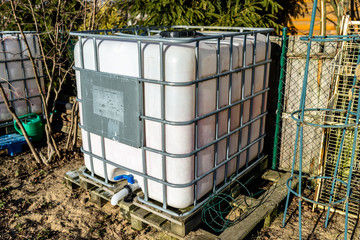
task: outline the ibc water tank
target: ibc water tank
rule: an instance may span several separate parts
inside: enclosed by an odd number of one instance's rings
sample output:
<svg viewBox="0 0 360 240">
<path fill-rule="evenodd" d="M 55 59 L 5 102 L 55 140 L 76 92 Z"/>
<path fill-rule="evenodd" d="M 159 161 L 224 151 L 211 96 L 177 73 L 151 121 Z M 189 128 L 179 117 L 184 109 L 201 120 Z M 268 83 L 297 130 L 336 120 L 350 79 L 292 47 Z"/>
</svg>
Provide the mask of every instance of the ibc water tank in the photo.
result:
<svg viewBox="0 0 360 240">
<path fill-rule="evenodd" d="M 83 149 L 86 167 L 95 175 L 105 178 L 106 182 L 113 181 L 115 176 L 127 173 L 133 174 L 144 192 L 146 203 L 150 199 L 163 203 L 163 210 L 168 206 L 176 208 L 184 208 L 194 204 L 217 186 L 223 186 L 225 179 L 246 169 L 252 161 L 260 157 L 264 145 L 266 105 L 270 50 L 268 34 L 272 29 L 259 29 L 252 31 L 243 31 L 203 32 L 188 31 L 185 38 L 181 38 L 182 33 L 170 34 L 145 28 L 146 36 L 117 33 L 113 31 L 79 32 L 71 34 L 80 36 L 75 48 L 75 65 L 82 132 Z"/>
<path fill-rule="evenodd" d="M 21 116 L 30 113 L 42 113 L 42 107 L 41 100 L 32 65 L 27 52 L 24 40 L 20 34 L 15 32 L 0 32 L 0 81 L 8 99 L 18 116 Z M 38 67 L 38 75 L 43 77 L 38 39 L 36 35 L 29 33 L 25 35 L 32 54 Z M 4 122 L 12 120 L 12 116 L 7 109 L 1 95 L 0 98 L 0 122 Z M 43 78 L 40 78 L 42 90 L 44 91 L 44 82 Z"/>
</svg>

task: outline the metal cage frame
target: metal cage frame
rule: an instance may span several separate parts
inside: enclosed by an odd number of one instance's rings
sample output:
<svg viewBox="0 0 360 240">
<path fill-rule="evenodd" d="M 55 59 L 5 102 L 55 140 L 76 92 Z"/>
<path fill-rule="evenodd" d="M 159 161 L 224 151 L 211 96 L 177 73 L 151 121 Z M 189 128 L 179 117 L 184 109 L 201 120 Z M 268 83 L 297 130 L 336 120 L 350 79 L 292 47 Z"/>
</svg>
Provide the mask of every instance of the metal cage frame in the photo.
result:
<svg viewBox="0 0 360 240">
<path fill-rule="evenodd" d="M 9 98 L 8 100 L 12 107 L 16 110 L 14 106 L 14 102 L 20 100 L 25 100 L 27 107 L 27 114 L 32 113 L 30 103 L 26 100 L 33 98 L 39 97 L 41 102 L 42 108 L 42 115 L 44 110 L 43 104 L 40 97 L 41 97 L 40 93 L 35 95 L 29 96 L 28 94 L 28 90 L 26 81 L 28 80 L 35 79 L 35 73 L 33 77 L 25 77 L 24 61 L 30 61 L 30 57 L 24 57 L 24 53 L 28 50 L 22 48 L 21 41 L 22 36 L 20 31 L 0 31 L 0 54 L 2 54 L 4 60 L 0 60 L 0 64 L 4 64 L 5 70 L 6 79 L 0 79 L 0 84 L 7 83 L 9 89 L 14 89 L 11 83 L 21 81 L 23 81 L 24 85 L 24 90 L 25 98 L 20 98 L 14 99 L 13 92 L 12 90 L 9 91 Z M 7 59 L 7 54 L 4 43 L 3 39 L 8 35 L 12 36 L 16 36 L 19 46 L 20 52 L 18 53 L 20 57 L 17 59 L 13 59 L 11 60 Z M 8 63 L 12 62 L 21 62 L 21 66 L 22 78 L 14 79 L 10 79 Z M 39 68 L 39 61 L 43 60 L 41 53 L 39 57 L 34 58 L 37 68 L 39 79 L 44 79 L 46 75 L 40 75 Z M 36 32 L 32 31 L 25 31 L 24 34 L 27 35 L 32 35 L 33 41 L 40 41 L 39 37 Z M 8 126 L 13 125 L 13 121 L 4 122 L 0 123 L 0 127 L 4 127 Z M 36 54 L 39 50 L 34 43 L 34 47 Z M 4 101 L 0 101 L 0 104 L 5 104 Z"/>
<path fill-rule="evenodd" d="M 79 45 L 80 59 L 80 67 L 74 67 L 74 71 L 85 72 L 99 72 L 96 39 L 126 40 L 137 41 L 139 76 L 135 79 L 140 85 L 140 105 L 139 121 L 141 121 L 141 139 L 145 139 L 144 128 L 144 120 L 149 120 L 161 124 L 162 134 L 161 133 L 162 150 L 155 149 L 145 146 L 144 141 L 141 142 L 143 171 L 136 171 L 117 164 L 106 159 L 104 137 L 101 136 L 102 157 L 91 152 L 90 132 L 83 125 L 79 126 L 87 132 L 89 152 L 81 148 L 84 154 L 90 156 L 91 167 L 89 175 L 85 173 L 88 177 L 105 185 L 111 187 L 107 174 L 107 164 L 111 165 L 142 177 L 144 181 L 143 197 L 137 196 L 138 201 L 171 215 L 179 217 L 186 216 L 194 212 L 208 200 L 209 193 L 198 202 L 197 195 L 197 182 L 213 172 L 212 195 L 220 192 L 237 178 L 243 175 L 266 158 L 260 151 L 261 144 L 264 140 L 265 134 L 263 126 L 267 112 L 265 108 L 265 98 L 269 89 L 266 85 L 267 71 L 271 61 L 268 53 L 270 44 L 269 35 L 273 30 L 272 28 L 261 29 L 257 28 L 223 27 L 181 26 L 168 26 L 164 27 L 142 27 L 76 32 L 71 32 L 71 36 L 77 36 L 80 44 L 84 38 L 93 41 L 95 57 L 95 70 L 84 69 L 83 44 Z M 164 44 L 170 43 L 195 43 L 196 69 L 196 74 L 193 81 L 182 83 L 166 82 L 164 74 Z M 165 86 L 191 86 L 195 86 L 195 117 L 191 121 L 179 122 L 165 120 Z M 188 125 L 195 124 L 194 143 L 194 150 L 186 154 L 171 154 L 165 151 L 165 125 Z M 180 158 L 194 156 L 194 180 L 185 184 L 176 184 L 166 181 L 166 157 Z M 217 74 L 203 78 L 199 78 L 199 49 L 200 42 L 210 40 L 217 42 Z M 143 75 L 142 50 L 142 44 L 150 42 L 158 44 L 160 51 L 160 80 L 145 79 Z M 167 201 L 167 187 L 182 188 L 194 185 L 194 201 L 193 208 L 185 212 L 181 212 L 168 208 Z M 198 114 L 199 83 L 207 81 L 216 78 L 216 110 L 201 116 Z M 143 101 L 144 83 L 159 84 L 161 91 L 161 118 L 150 117 L 145 115 Z M 197 142 L 198 136 L 198 121 L 210 116 L 216 116 L 215 139 L 206 145 L 199 147 Z M 192 38 L 163 38 L 154 36 L 159 30 L 180 29 L 209 30 L 205 35 Z M 215 150 L 214 165 L 212 169 L 201 175 L 198 174 L 198 167 L 197 154 L 202 150 L 213 145 Z M 155 178 L 147 174 L 145 150 L 162 155 L 162 179 Z M 162 206 L 149 201 L 147 181 L 148 179 L 162 184 L 163 190 L 163 202 Z M 233 38 L 237 36 L 243 36 L 244 40 L 243 51 L 243 65 L 239 68 L 233 68 Z M 220 73 L 220 42 L 224 39 L 230 39 L 229 70 Z M 232 74 L 242 72 L 242 80 L 241 99 L 235 102 L 231 101 Z M 220 77 L 229 76 L 228 105 L 219 107 L 219 85 Z M 257 63 L 256 58 L 256 44 L 257 34 L 264 34 L 266 38 L 265 60 Z M 261 91 L 254 93 L 254 79 L 255 67 L 264 65 L 263 87 Z M 238 129 L 230 130 L 231 107 L 241 105 L 240 122 Z M 253 36 L 254 42 L 252 64 L 245 65 L 247 36 Z M 228 109 L 227 124 L 227 131 L 225 135 L 219 136 L 219 113 Z M 244 98 L 244 90 L 245 72 L 248 68 L 252 70 L 251 85 L 251 96 Z M 105 179 L 103 180 L 94 175 L 93 158 L 103 161 Z M 219 164 L 217 157 L 217 147 L 219 142 L 226 138 L 226 159 Z M 262 105 L 260 115 L 252 119 L 253 98 L 262 95 Z M 238 145 L 236 153 L 230 156 L 229 151 L 230 136 L 235 134 L 239 133 Z M 251 124 L 260 119 L 260 133 L 258 138 L 253 141 L 250 140 Z M 223 184 L 216 186 L 216 171 L 225 164 L 225 172 Z M 244 123 L 242 118 L 244 101 L 250 101 L 250 112 L 249 121 Z M 248 149 L 259 142 L 257 159 L 251 162 Z M 249 128 L 246 148 L 241 148 L 241 132 L 244 127 Z M 236 171 L 231 177 L 227 177 L 228 163 L 236 157 Z M 245 168 L 239 168 L 240 154 L 247 150 Z M 218 29 L 223 32 L 210 32 Z M 76 99 L 81 103 L 83 99 Z"/>
</svg>

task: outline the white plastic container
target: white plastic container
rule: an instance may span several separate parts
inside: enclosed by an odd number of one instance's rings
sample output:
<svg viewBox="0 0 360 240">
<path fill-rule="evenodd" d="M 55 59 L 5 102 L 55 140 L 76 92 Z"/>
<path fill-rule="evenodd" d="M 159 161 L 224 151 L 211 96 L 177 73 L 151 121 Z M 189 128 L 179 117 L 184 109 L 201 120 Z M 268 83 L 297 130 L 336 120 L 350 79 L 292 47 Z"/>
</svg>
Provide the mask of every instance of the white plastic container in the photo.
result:
<svg viewBox="0 0 360 240">
<path fill-rule="evenodd" d="M 0 34 L 0 81 L 5 91 L 7 97 L 11 102 L 18 116 L 21 116 L 30 113 L 36 113 L 40 114 L 42 111 L 42 106 L 37 85 L 35 79 L 32 65 L 29 58 L 24 41 L 20 35 L 20 42 L 18 39 L 18 34 Z M 28 35 L 26 37 L 32 54 L 34 58 L 40 57 L 38 39 L 36 36 Z M 4 122 L 12 120 L 11 114 L 8 111 L 2 97 L 0 95 L 0 122 Z M 38 75 L 42 76 L 42 68 L 41 61 L 37 61 L 39 71 Z M 44 91 L 44 81 L 42 77 L 41 79 L 42 90 Z"/>
<path fill-rule="evenodd" d="M 138 46 L 135 41 L 107 40 L 97 40 L 98 71 L 135 77 L 139 77 L 138 54 Z M 165 43 L 164 48 L 165 81 L 177 83 L 194 81 L 196 74 L 196 54 L 195 43 L 181 44 L 169 44 Z M 187 86 L 165 86 L 165 120 L 181 122 L 195 119 L 195 84 Z M 166 152 L 172 154 L 186 154 L 195 150 L 195 123 L 179 126 L 165 124 L 165 140 Z M 135 148 L 113 140 L 105 138 L 104 143 L 106 159 L 127 168 L 142 172 L 142 148 Z M 178 158 L 166 157 L 166 181 L 175 184 L 187 184 L 195 179 L 194 160 L 194 155 L 184 158 Z M 250 116 L 250 99 L 242 104 L 231 106 L 230 131 L 240 127 L 240 118 L 243 125 L 261 114 L 262 100 L 266 103 L 266 93 L 253 98 L 252 116 Z M 159 43 L 143 43 L 141 47 L 142 54 L 143 78 L 155 80 L 160 80 L 160 56 Z M 217 41 L 201 41 L 199 47 L 199 79 L 217 74 Z M 216 92 L 217 80 L 216 78 L 198 83 L 198 117 L 216 111 Z M 161 118 L 161 88 L 159 84 L 144 83 L 144 115 L 150 117 Z M 183 188 L 166 187 L 167 205 L 177 208 L 184 208 L 194 203 L 194 185 Z M 242 72 L 232 74 L 231 103 L 241 100 L 243 91 L 244 98 L 251 96 L 251 90 L 253 69 L 245 70 L 244 88 L 242 88 Z M 212 142 L 216 139 L 216 114 L 198 121 L 198 148 Z M 145 146 L 158 150 L 162 149 L 162 137 L 161 123 L 145 120 Z M 214 168 L 215 154 L 215 145 L 211 145 L 198 153 L 197 177 Z M 162 180 L 162 155 L 149 151 L 145 151 L 147 175 L 157 178 Z M 264 118 L 261 134 L 260 129 L 261 118 L 252 123 L 250 134 L 248 125 L 241 132 L 241 149 L 264 134 L 265 124 Z M 102 156 L 101 136 L 90 133 L 91 150 L 88 146 L 89 141 L 86 130 L 82 129 L 83 148 L 98 156 Z M 85 69 L 95 70 L 93 40 L 83 40 L 83 56 Z M 243 37 L 234 37 L 233 48 L 233 59 L 232 70 L 243 66 Z M 220 72 L 230 71 L 230 41 L 226 39 L 221 42 L 220 53 Z M 219 78 L 219 109 L 229 104 L 229 75 Z M 212 173 L 197 182 L 197 200 L 213 189 L 213 175 Z M 148 192 L 151 199 L 163 202 L 163 184 L 148 179 Z M 264 87 L 264 65 L 255 68 L 254 75 L 254 93 L 258 92 L 267 87 L 268 73 Z M 218 114 L 218 138 L 228 133 L 228 110 L 224 110 Z M 265 61 L 266 39 L 264 35 L 257 34 L 256 62 Z M 254 42 L 253 38 L 248 37 L 246 45 L 246 54 L 245 65 L 251 65 L 253 61 L 253 52 Z M 230 136 L 229 147 L 229 157 L 239 151 L 238 146 L 239 132 Z M 217 148 L 218 164 L 226 159 L 226 138 L 219 142 Z M 249 162 L 255 158 L 263 149 L 263 140 L 249 148 Z M 116 176 L 124 173 L 124 171 L 107 164 L 107 175 L 110 181 Z M 103 161 L 93 158 L 95 174 L 104 177 Z M 221 166 L 216 173 L 216 185 L 224 181 L 225 171 L 225 166 Z M 79 41 L 75 48 L 75 67 L 81 67 L 80 60 Z M 236 157 L 228 165 L 227 176 L 232 175 L 236 170 Z M 81 91 L 80 72 L 76 71 L 77 77 L 78 98 L 82 100 Z M 240 168 L 246 165 L 247 150 L 240 154 Z M 85 153 L 85 166 L 90 169 L 90 156 Z M 142 177 L 135 175 L 140 187 L 144 188 Z M 80 117 L 84 108 L 80 102 Z M 83 118 L 79 120 L 83 125 Z"/>
</svg>

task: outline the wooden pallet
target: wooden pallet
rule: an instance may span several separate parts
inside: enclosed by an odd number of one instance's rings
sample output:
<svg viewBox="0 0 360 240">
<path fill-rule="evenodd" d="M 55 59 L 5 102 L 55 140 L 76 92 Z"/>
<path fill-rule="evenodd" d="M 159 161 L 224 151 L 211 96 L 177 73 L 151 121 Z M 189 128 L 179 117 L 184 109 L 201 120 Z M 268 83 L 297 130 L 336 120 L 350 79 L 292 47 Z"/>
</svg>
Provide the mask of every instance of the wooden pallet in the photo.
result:
<svg viewBox="0 0 360 240">
<path fill-rule="evenodd" d="M 131 222 L 131 227 L 136 230 L 142 230 L 148 225 L 167 233 L 169 235 L 180 239 L 182 238 L 201 223 L 201 214 L 197 211 L 189 216 L 182 218 L 176 218 L 168 214 L 160 212 L 134 199 L 133 203 L 128 203 L 122 200 L 118 203 L 122 217 Z M 74 189 L 80 187 L 88 191 L 90 195 L 90 201 L 101 207 L 109 201 L 111 200 L 112 195 L 124 187 L 125 183 L 122 181 L 114 184 L 114 188 L 110 188 L 99 183 L 94 180 L 87 177 L 82 173 L 86 167 L 80 167 L 82 168 L 70 171 L 65 174 L 65 180 L 67 188 Z"/>
<path fill-rule="evenodd" d="M 176 217 L 158 210 L 140 202 L 135 198 L 133 202 L 131 203 L 120 201 L 118 205 L 122 216 L 127 220 L 131 222 L 131 227 L 136 230 L 141 230 L 148 225 L 166 233 L 169 235 L 179 239 L 201 239 L 206 240 L 223 239 L 221 235 L 217 236 L 206 231 L 198 228 L 202 221 L 201 218 L 202 209 L 201 208 L 188 216 L 184 217 Z M 71 189 L 80 187 L 88 191 L 90 195 L 90 201 L 101 207 L 111 199 L 112 195 L 122 188 L 126 183 L 121 182 L 119 183 L 115 183 L 113 188 L 110 188 L 99 183 L 83 175 L 84 167 L 76 170 L 70 171 L 65 174 L 66 185 Z M 276 183 L 282 175 L 277 172 L 272 171 L 268 171 L 263 174 L 262 178 Z M 246 205 L 238 207 L 245 212 L 247 208 L 251 208 L 258 205 L 259 203 L 257 199 L 246 197 Z M 259 166 L 249 173 L 250 175 L 265 169 L 264 166 Z M 273 215 L 268 212 L 265 221 L 267 225 L 271 222 Z M 239 194 L 236 199 L 245 198 L 245 196 Z M 139 189 L 138 195 L 142 194 Z M 193 233 L 194 229 L 199 229 L 194 232 Z M 189 209 L 184 209 L 185 211 Z"/>
</svg>

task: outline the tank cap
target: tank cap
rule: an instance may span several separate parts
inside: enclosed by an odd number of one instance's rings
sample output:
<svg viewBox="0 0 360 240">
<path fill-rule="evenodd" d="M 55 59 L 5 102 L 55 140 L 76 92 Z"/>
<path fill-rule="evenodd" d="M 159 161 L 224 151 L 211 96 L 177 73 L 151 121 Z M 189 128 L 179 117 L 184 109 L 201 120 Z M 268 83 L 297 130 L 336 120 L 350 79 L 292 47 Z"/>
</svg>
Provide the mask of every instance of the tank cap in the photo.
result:
<svg viewBox="0 0 360 240">
<path fill-rule="evenodd" d="M 193 37 L 197 35 L 196 31 L 192 30 L 172 30 L 168 31 L 164 31 L 160 32 L 160 36 L 166 38 L 180 38 Z"/>
</svg>

